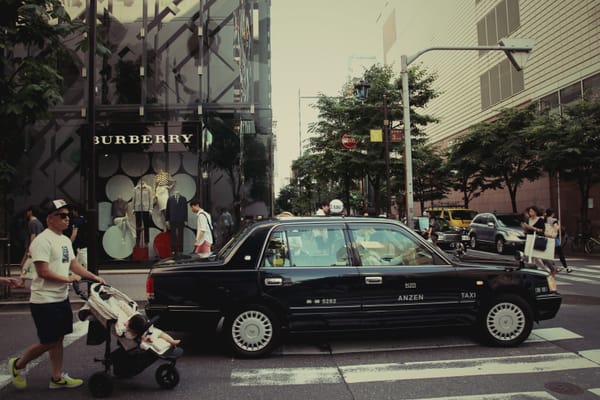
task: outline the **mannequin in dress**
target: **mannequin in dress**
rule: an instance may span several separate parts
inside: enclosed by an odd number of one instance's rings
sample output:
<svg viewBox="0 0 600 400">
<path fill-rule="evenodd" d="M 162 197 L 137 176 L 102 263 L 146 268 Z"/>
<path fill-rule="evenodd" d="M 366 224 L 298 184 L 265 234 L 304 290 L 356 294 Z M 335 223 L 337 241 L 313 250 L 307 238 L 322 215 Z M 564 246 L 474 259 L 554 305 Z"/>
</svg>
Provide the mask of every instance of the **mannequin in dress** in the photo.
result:
<svg viewBox="0 0 600 400">
<path fill-rule="evenodd" d="M 123 236 L 123 243 L 125 243 L 125 236 L 130 235 L 134 240 L 137 236 L 135 228 L 130 221 L 130 216 L 129 204 L 125 199 L 119 198 L 112 203 L 111 212 L 113 219 L 113 223 L 121 229 Z"/>
<path fill-rule="evenodd" d="M 154 197 L 156 205 L 157 203 L 158 210 L 162 213 L 163 221 L 167 221 L 164 214 L 167 206 L 167 202 L 169 197 L 169 191 L 174 187 L 175 181 L 166 170 L 161 169 L 155 176 Z"/>
</svg>

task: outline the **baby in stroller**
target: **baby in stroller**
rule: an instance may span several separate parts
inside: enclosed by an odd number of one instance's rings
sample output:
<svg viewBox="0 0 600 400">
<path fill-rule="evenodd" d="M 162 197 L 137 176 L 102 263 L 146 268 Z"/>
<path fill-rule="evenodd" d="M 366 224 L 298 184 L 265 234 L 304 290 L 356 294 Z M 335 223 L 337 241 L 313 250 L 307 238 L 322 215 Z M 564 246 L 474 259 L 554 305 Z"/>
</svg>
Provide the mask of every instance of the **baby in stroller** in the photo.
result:
<svg viewBox="0 0 600 400">
<path fill-rule="evenodd" d="M 173 346 L 180 344 L 181 340 L 175 339 L 170 335 L 155 327 L 142 315 L 137 312 L 126 321 L 127 336 L 140 339 L 140 348 L 144 350 L 150 349 L 154 351 L 158 354 L 163 354 Z"/>
<path fill-rule="evenodd" d="M 96 283 L 88 283 L 87 293 L 74 284 L 74 289 L 82 299 L 86 300 L 85 305 L 79 310 L 79 320 L 90 320 L 87 341 L 89 345 L 105 343 L 105 349 L 104 358 L 99 360 L 104 366 L 104 371 L 93 374 L 90 378 L 88 383 L 92 394 L 96 397 L 107 397 L 112 393 L 113 385 L 111 372 L 118 378 L 130 378 L 140 373 L 160 358 L 167 362 L 158 367 L 155 374 L 156 381 L 163 388 L 171 389 L 178 385 L 179 379 L 179 373 L 175 367 L 176 361 L 183 353 L 182 349 L 176 346 L 181 342 L 153 325 L 153 321 L 148 321 L 146 317 L 139 313 L 137 303 L 115 288 L 108 285 Z M 115 336 L 118 345 L 116 349 L 111 349 L 111 336 Z"/>
</svg>

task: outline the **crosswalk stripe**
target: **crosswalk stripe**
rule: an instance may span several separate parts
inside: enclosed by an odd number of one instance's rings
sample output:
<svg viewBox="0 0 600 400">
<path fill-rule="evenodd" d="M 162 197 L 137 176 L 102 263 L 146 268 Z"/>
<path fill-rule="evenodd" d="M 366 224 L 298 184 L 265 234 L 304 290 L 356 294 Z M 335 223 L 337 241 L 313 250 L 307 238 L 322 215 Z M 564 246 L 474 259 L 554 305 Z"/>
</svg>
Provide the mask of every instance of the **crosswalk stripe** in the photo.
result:
<svg viewBox="0 0 600 400">
<path fill-rule="evenodd" d="M 471 359 L 442 361 L 403 363 L 341 367 L 345 381 L 349 383 L 355 383 L 385 381 L 473 376 L 513 374 L 534 373 L 580 369 L 599 368 L 598 364 L 572 353 L 549 354 Z"/>
<path fill-rule="evenodd" d="M 546 354 L 450 360 L 398 363 L 353 365 L 335 367 L 307 368 L 268 368 L 233 370 L 231 374 L 231 381 L 233 386 L 274 386 L 337 383 L 344 381 L 349 384 L 356 383 L 414 380 L 418 379 L 447 378 L 470 376 L 534 373 L 596 368 L 600 367 L 598 363 L 574 353 L 552 353 Z"/>
<path fill-rule="evenodd" d="M 569 339 L 579 339 L 583 337 L 567 329 L 558 327 L 559 328 L 544 328 L 536 329 L 532 330 L 531 336 L 526 340 L 529 341 L 532 339 L 532 336 L 536 336 L 541 338 L 547 341 L 564 340 Z"/>
<path fill-rule="evenodd" d="M 581 356 L 599 364 L 600 364 L 600 350 L 586 350 L 584 351 L 580 351 L 579 353 Z"/>
<path fill-rule="evenodd" d="M 599 283 L 598 280 L 595 280 L 587 278 L 582 278 L 575 276 L 571 274 L 572 275 L 558 276 L 557 279 L 559 281 L 564 281 L 562 280 L 569 281 L 577 282 L 594 283 Z"/>
<path fill-rule="evenodd" d="M 515 400 L 519 399 L 536 400 L 557 400 L 557 398 L 546 392 L 542 391 L 537 391 L 535 392 L 523 392 L 507 393 L 485 394 L 474 395 L 458 396 L 443 397 L 431 398 L 423 398 L 417 400 L 509 400 L 514 398 Z"/>
</svg>

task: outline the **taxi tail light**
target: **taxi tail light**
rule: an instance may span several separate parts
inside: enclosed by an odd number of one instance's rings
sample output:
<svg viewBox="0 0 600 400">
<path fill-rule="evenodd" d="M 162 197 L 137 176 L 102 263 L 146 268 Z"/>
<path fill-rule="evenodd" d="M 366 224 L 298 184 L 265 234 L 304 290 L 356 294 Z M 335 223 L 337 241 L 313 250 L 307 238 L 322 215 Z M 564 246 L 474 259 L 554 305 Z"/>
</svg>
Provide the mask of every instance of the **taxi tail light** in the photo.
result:
<svg viewBox="0 0 600 400">
<path fill-rule="evenodd" d="M 555 277 L 554 278 L 551 274 L 547 277 L 547 281 L 550 292 L 556 292 L 557 290 L 557 285 Z"/>
<path fill-rule="evenodd" d="M 147 298 L 149 299 L 153 299 L 154 297 L 154 278 L 150 276 L 146 279 L 146 290 Z"/>
</svg>

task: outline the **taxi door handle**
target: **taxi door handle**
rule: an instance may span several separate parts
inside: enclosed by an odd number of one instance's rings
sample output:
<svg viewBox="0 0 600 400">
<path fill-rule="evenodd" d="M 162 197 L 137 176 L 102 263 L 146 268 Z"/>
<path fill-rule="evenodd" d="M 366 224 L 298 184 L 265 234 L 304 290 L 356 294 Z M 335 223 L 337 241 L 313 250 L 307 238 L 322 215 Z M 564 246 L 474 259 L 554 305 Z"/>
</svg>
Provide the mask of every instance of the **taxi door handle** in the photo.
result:
<svg viewBox="0 0 600 400">
<path fill-rule="evenodd" d="M 265 278 L 265 280 L 264 281 L 266 286 L 282 286 L 283 282 L 282 278 Z"/>
<path fill-rule="evenodd" d="M 382 282 L 383 280 L 381 276 L 368 276 L 366 277 L 365 278 L 365 283 L 368 285 L 375 285 L 382 284 Z"/>
</svg>

